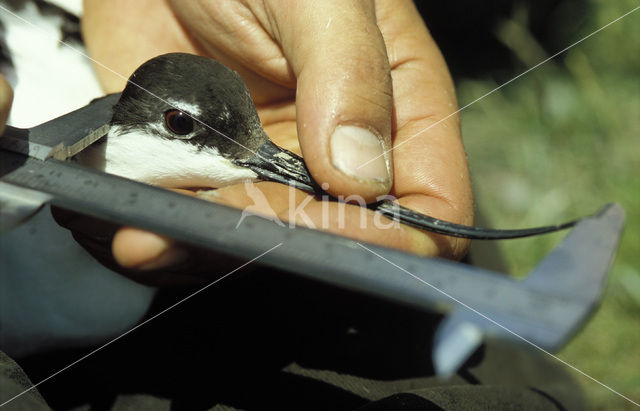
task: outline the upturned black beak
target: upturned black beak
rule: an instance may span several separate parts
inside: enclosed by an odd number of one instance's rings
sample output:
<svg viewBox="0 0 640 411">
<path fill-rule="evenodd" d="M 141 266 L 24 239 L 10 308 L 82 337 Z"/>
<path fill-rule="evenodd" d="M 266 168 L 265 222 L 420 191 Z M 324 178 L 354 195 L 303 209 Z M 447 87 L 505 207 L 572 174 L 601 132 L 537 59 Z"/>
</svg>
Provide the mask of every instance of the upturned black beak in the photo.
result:
<svg viewBox="0 0 640 411">
<path fill-rule="evenodd" d="M 248 168 L 257 173 L 263 180 L 279 182 L 302 190 L 314 194 L 322 191 L 312 178 L 302 158 L 295 154 L 276 145 L 270 141 L 267 141 L 257 150 L 253 156 L 245 160 L 234 160 L 234 164 Z"/>
</svg>

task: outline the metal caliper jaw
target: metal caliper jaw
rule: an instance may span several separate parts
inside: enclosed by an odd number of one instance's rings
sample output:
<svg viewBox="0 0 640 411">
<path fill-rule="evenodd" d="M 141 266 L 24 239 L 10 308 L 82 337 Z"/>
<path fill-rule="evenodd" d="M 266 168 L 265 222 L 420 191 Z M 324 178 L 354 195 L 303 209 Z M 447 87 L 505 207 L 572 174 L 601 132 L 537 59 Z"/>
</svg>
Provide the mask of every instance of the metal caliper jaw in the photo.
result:
<svg viewBox="0 0 640 411">
<path fill-rule="evenodd" d="M 460 301 L 446 318 L 440 325 L 434 337 L 433 361 L 437 375 L 448 376 L 456 372 L 482 342 L 484 337 L 506 338 L 530 344 L 546 351 L 555 352 L 561 349 L 586 321 L 598 305 L 602 294 L 607 273 L 613 261 L 625 220 L 625 212 L 619 204 L 609 204 L 593 217 L 582 220 L 548 256 L 537 265 L 521 284 L 523 290 L 536 292 L 535 298 L 531 295 L 513 295 L 503 294 L 497 310 L 496 304 L 488 301 L 467 302 Z M 524 304 L 530 307 L 528 311 L 513 311 L 515 307 Z M 496 296 L 486 295 L 487 301 Z M 524 302 L 518 298 L 528 298 Z"/>
<path fill-rule="evenodd" d="M 29 129 L 7 126 L 0 139 L 0 150 L 19 154 L 43 161 L 51 158 L 59 160 L 65 160 L 72 157 L 107 134 L 110 128 L 110 122 L 112 114 L 112 108 L 119 98 L 119 94 L 111 94 L 93 101 L 88 105 Z M 37 213 L 44 204 L 52 199 L 51 195 L 38 191 L 0 181 L 0 234 L 24 222 Z"/>
</svg>

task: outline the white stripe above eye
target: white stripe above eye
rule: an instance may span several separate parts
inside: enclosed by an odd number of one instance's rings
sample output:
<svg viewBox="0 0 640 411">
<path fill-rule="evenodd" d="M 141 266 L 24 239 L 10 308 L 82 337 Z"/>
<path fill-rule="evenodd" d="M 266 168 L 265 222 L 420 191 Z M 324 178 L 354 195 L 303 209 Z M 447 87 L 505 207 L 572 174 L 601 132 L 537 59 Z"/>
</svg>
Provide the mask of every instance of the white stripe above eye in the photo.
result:
<svg viewBox="0 0 640 411">
<path fill-rule="evenodd" d="M 171 98 L 167 98 L 166 101 L 173 107 L 182 111 L 186 112 L 194 117 L 200 116 L 203 113 L 199 105 L 185 102 L 184 101 L 176 100 Z"/>
</svg>

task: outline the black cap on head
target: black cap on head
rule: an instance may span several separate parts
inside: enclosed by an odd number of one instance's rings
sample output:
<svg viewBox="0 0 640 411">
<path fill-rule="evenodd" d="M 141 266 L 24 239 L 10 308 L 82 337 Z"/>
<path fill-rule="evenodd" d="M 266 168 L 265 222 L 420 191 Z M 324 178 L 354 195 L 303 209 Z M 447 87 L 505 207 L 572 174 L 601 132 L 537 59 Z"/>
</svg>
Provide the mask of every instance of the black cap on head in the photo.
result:
<svg viewBox="0 0 640 411">
<path fill-rule="evenodd" d="M 150 125 L 165 124 L 165 116 L 170 110 L 177 109 L 185 112 L 194 118 L 195 129 L 193 135 L 188 138 L 191 143 L 204 146 L 215 145 L 223 155 L 236 159 L 251 156 L 268 138 L 263 130 L 248 89 L 238 74 L 220 63 L 205 57 L 182 53 L 170 53 L 153 58 L 140 66 L 131 77 L 119 101 L 114 108 L 112 123 L 125 129 L 146 128 Z M 157 133 L 161 137 L 171 137 L 170 133 Z"/>
</svg>

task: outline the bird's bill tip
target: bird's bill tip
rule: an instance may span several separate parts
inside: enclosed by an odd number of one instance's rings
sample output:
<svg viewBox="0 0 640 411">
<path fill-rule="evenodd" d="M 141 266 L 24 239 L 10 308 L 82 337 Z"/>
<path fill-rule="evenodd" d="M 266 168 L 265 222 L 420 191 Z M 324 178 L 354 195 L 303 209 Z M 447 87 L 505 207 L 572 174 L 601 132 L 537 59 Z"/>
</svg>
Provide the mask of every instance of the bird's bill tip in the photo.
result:
<svg viewBox="0 0 640 411">
<path fill-rule="evenodd" d="M 302 158 L 291 152 L 280 147 L 270 141 L 266 141 L 248 160 L 240 160 L 236 162 L 237 164 L 250 169 L 259 175 L 260 179 L 282 183 L 312 193 L 316 192 L 316 185 L 310 175 Z"/>
</svg>

